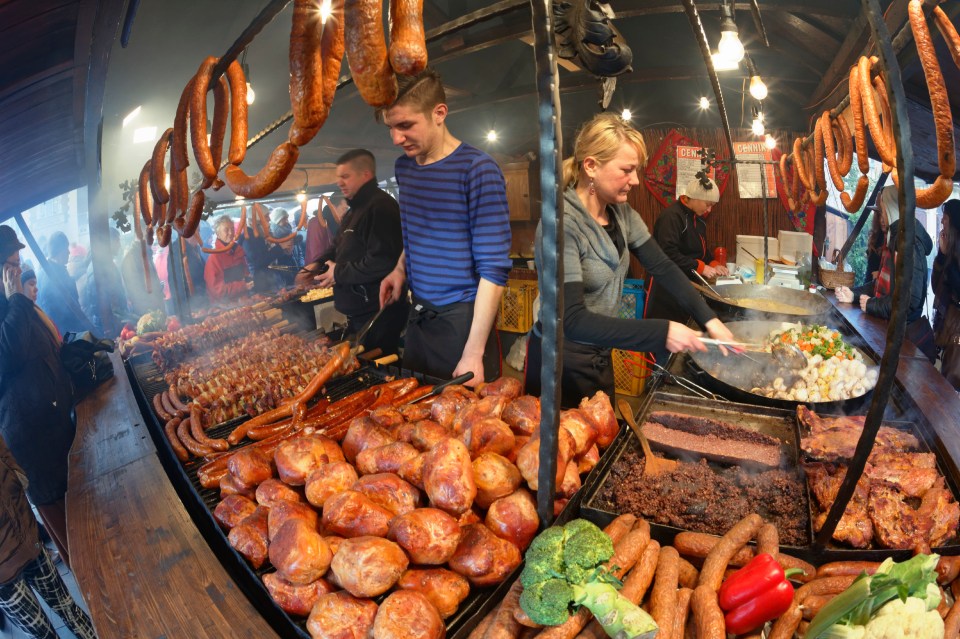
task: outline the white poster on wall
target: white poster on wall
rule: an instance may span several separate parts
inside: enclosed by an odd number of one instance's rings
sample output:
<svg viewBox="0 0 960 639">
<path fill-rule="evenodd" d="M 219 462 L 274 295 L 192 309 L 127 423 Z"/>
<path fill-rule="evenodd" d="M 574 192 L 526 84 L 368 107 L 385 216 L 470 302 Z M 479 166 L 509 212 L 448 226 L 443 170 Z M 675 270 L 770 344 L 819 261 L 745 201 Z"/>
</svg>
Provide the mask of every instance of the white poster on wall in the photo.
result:
<svg viewBox="0 0 960 639">
<path fill-rule="evenodd" d="M 739 195 L 740 199 L 756 199 L 764 197 L 761 193 L 762 186 L 761 181 L 761 164 L 741 164 L 737 163 L 736 167 Z M 772 150 L 768 149 L 763 141 L 747 141 L 743 142 L 734 142 L 734 146 L 736 157 L 743 160 L 761 160 L 772 161 Z M 762 165 L 766 173 L 766 185 L 765 198 L 777 198 L 774 168 L 772 164 Z"/>
<path fill-rule="evenodd" d="M 676 146 L 676 178 L 675 191 L 677 200 L 680 196 L 685 194 L 685 189 L 687 184 L 696 177 L 696 173 L 702 169 L 701 158 L 698 154 L 702 147 L 688 146 Z M 715 179 L 714 169 L 711 167 L 707 174 L 710 178 Z"/>
</svg>

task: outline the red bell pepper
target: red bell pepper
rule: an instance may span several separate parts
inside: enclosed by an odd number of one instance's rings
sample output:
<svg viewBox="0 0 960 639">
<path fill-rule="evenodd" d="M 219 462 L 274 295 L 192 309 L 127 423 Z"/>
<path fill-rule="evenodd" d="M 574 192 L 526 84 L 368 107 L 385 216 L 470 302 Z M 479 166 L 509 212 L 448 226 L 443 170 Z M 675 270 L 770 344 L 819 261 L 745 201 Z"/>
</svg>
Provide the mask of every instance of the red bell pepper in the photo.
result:
<svg viewBox="0 0 960 639">
<path fill-rule="evenodd" d="M 803 571 L 797 568 L 785 572 L 771 554 L 761 553 L 725 581 L 718 594 L 719 605 L 725 613 L 726 631 L 732 634 L 741 634 L 750 632 L 759 628 L 766 622 L 774 619 L 786 612 L 792 602 L 794 591 L 792 584 L 788 580 L 789 576 Z"/>
</svg>

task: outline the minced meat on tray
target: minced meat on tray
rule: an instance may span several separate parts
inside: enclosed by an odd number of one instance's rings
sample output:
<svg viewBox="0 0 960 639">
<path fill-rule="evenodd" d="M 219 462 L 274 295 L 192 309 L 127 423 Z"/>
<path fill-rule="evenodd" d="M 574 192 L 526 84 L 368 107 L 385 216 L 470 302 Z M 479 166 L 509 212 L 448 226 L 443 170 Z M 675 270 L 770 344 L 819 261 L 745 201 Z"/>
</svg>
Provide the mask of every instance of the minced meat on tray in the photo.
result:
<svg viewBox="0 0 960 639">
<path fill-rule="evenodd" d="M 782 545 L 801 546 L 809 544 L 807 500 L 802 481 L 789 471 L 773 470 L 756 473 L 730 467 L 717 473 L 703 459 L 698 463 L 681 462 L 674 471 L 651 477 L 643 477 L 644 459 L 640 451 L 634 448 L 626 451 L 614 465 L 597 495 L 594 506 L 614 513 L 630 513 L 658 523 L 699 532 L 722 534 L 747 515 L 753 512 L 776 524 Z"/>
</svg>

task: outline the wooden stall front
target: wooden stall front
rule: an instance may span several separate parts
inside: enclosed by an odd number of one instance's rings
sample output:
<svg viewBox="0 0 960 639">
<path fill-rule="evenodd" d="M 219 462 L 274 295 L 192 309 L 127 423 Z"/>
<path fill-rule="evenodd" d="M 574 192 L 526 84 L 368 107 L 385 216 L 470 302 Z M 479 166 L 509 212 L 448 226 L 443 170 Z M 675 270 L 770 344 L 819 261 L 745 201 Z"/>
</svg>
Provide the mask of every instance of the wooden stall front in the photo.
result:
<svg viewBox="0 0 960 639">
<path fill-rule="evenodd" d="M 278 637 L 228 575 L 187 513 L 161 464 L 119 356 L 111 356 L 116 375 L 77 406 L 77 434 L 70 455 L 67 500 L 68 530 L 73 572 L 100 639 L 184 637 L 219 639 L 226 637 Z"/>
</svg>

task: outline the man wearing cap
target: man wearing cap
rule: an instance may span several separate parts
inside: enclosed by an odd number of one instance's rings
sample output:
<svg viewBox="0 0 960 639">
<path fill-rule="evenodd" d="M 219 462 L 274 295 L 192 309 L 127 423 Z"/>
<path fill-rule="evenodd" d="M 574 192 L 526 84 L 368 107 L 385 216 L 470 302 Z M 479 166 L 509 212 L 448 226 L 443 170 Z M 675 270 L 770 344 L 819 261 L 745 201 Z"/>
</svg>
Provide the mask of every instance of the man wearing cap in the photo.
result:
<svg viewBox="0 0 960 639">
<path fill-rule="evenodd" d="M 73 397 L 71 380 L 60 359 L 60 337 L 52 322 L 39 312 L 33 301 L 24 295 L 19 251 L 24 248 L 11 226 L 0 225 L 0 258 L 3 262 L 3 279 L 4 295 L 0 299 L 0 434 L 28 479 L 27 494 L 54 540 L 64 561 L 69 565 L 64 498 L 67 486 L 67 458 L 76 431 L 72 416 Z"/>
<path fill-rule="evenodd" d="M 689 182 L 677 201 L 661 213 L 655 223 L 653 236 L 668 257 L 678 265 L 688 278 L 699 283 L 692 271 L 696 271 L 706 279 L 729 274 L 726 265 L 713 261 L 713 248 L 707 244 L 705 219 L 719 199 L 719 190 L 714 181 L 707 177 L 695 178 Z M 663 290 L 652 277 L 649 283 L 644 315 L 648 319 L 667 319 L 683 323 L 689 321 L 689 316 L 677 303 L 669 291 Z"/>
<path fill-rule="evenodd" d="M 337 184 L 350 206 L 329 249 L 312 263 L 306 265 L 298 278 L 299 283 L 306 284 L 314 280 L 322 286 L 333 286 L 335 308 L 348 317 L 350 333 L 360 331 L 380 311 L 379 294 L 382 279 L 393 270 L 402 252 L 402 235 L 398 203 L 377 185 L 375 157 L 366 149 L 354 149 L 338 158 L 336 168 Z M 385 354 L 397 352 L 400 334 L 406 323 L 409 308 L 405 302 L 384 306 L 383 312 L 370 327 L 361 342 L 368 351 L 379 347 Z"/>
</svg>

